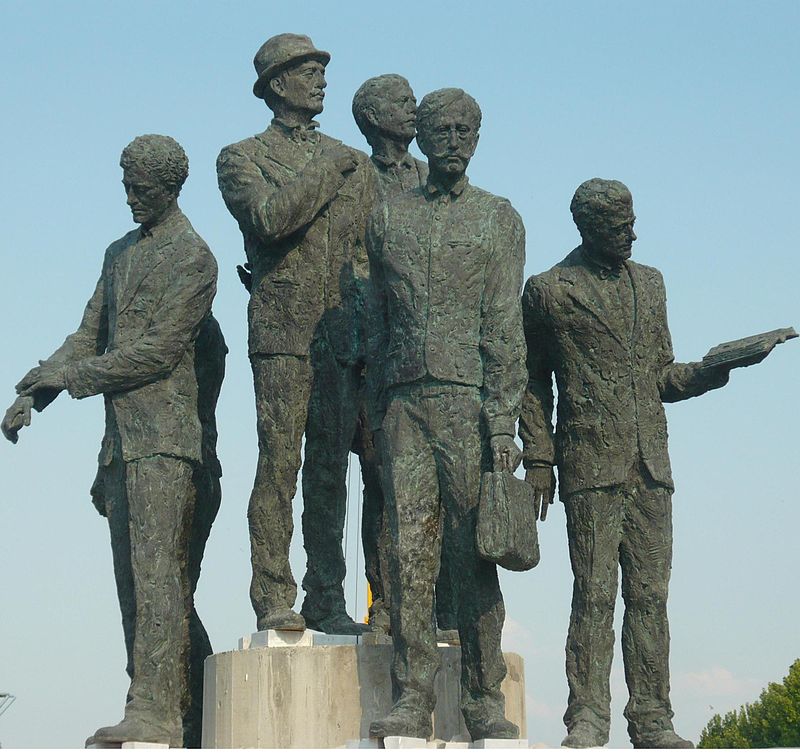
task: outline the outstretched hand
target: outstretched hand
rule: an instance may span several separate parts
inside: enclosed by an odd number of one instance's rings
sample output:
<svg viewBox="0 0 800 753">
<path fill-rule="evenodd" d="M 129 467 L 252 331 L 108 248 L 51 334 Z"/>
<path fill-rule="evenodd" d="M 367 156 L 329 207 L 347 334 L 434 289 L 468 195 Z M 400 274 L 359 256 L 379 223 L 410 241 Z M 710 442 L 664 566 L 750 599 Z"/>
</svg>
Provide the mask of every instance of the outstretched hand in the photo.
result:
<svg viewBox="0 0 800 753">
<path fill-rule="evenodd" d="M 38 366 L 30 370 L 16 386 L 17 393 L 22 396 L 31 396 L 35 392 L 41 390 L 53 390 L 60 391 L 66 388 L 66 371 L 64 365 L 59 363 L 50 363 L 46 361 L 40 361 Z"/>
<path fill-rule="evenodd" d="M 22 396 L 17 398 L 7 411 L 1 425 L 2 432 L 6 439 L 15 444 L 17 443 L 19 431 L 25 426 L 29 426 L 31 421 L 31 411 L 34 401 L 33 397 L 26 396 Z"/>
<path fill-rule="evenodd" d="M 526 470 L 525 481 L 531 485 L 534 491 L 534 504 L 537 517 L 542 521 L 546 520 L 548 507 L 554 501 L 556 485 L 555 475 L 552 466 L 546 465 L 541 466 L 535 466 Z"/>
<path fill-rule="evenodd" d="M 490 443 L 492 452 L 493 468 L 494 472 L 506 470 L 513 473 L 521 462 L 522 456 L 522 452 L 515 442 L 513 437 L 506 435 L 496 435 L 491 437 Z"/>
</svg>

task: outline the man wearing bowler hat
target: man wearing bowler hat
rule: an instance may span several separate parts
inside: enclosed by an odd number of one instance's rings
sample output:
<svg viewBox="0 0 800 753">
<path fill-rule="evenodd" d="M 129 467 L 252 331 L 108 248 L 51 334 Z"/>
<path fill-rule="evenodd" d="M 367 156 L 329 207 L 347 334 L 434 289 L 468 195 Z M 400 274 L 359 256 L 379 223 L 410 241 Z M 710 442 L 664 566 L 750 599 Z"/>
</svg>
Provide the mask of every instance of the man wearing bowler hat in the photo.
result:
<svg viewBox="0 0 800 753">
<path fill-rule="evenodd" d="M 313 118 L 324 110 L 325 68 L 331 55 L 315 48 L 308 36 L 282 33 L 267 40 L 253 59 L 258 78 L 252 90 L 275 114 L 266 131 L 224 148 L 217 161 L 219 186 L 227 207 L 239 224 L 252 277 L 249 307 L 249 354 L 254 377 L 259 445 L 258 467 L 248 512 L 253 573 L 250 593 L 259 630 L 312 628 L 331 633 L 357 633 L 362 629 L 346 614 L 342 583 L 346 571 L 341 544 L 346 502 L 346 468 L 362 386 L 363 357 L 358 325 L 368 267 L 364 246 L 365 219 L 371 207 L 373 171 L 366 156 L 321 133 Z M 292 528 L 292 506 L 304 433 L 305 442 L 303 535 L 309 564 L 302 584 L 307 594 L 300 615 L 292 610 L 297 591 L 288 560 Z"/>
</svg>

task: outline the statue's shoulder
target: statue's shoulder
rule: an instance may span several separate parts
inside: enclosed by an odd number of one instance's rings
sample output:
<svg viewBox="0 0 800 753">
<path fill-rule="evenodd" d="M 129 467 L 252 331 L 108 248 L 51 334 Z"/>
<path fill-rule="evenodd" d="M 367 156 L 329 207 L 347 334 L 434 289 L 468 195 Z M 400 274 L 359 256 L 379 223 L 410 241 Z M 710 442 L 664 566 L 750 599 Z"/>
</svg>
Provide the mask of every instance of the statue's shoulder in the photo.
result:
<svg viewBox="0 0 800 753">
<path fill-rule="evenodd" d="M 579 248 L 575 248 L 563 259 L 545 271 L 531 276 L 526 282 L 523 295 L 526 301 L 539 300 L 545 297 L 559 298 L 565 289 L 573 285 L 579 275 L 579 268 L 583 267 Z"/>
<path fill-rule="evenodd" d="M 662 273 L 657 268 L 629 260 L 627 263 L 636 277 L 640 285 L 643 283 L 651 288 L 656 292 L 664 294 L 665 287 Z"/>
<path fill-rule="evenodd" d="M 136 243 L 139 237 L 139 229 L 135 228 L 114 241 L 107 247 L 104 256 L 104 267 L 112 264 L 123 251 L 130 246 Z"/>
<path fill-rule="evenodd" d="M 216 260 L 206 242 L 195 229 L 187 217 L 181 212 L 176 218 L 171 241 L 177 252 L 176 256 L 183 256 L 186 260 L 190 259 L 203 267 L 209 268 L 216 272 Z"/>
<path fill-rule="evenodd" d="M 275 129 L 268 128 L 263 132 L 228 145 L 222 148 L 217 159 L 217 165 L 218 169 L 227 162 L 234 162 L 241 159 L 253 159 L 263 155 L 264 156 L 268 155 L 275 138 Z"/>
<path fill-rule="evenodd" d="M 647 265 L 631 260 L 630 259 L 627 263 L 636 271 L 641 275 L 658 280 L 663 280 L 663 276 L 659 269 L 652 266 Z"/>
</svg>

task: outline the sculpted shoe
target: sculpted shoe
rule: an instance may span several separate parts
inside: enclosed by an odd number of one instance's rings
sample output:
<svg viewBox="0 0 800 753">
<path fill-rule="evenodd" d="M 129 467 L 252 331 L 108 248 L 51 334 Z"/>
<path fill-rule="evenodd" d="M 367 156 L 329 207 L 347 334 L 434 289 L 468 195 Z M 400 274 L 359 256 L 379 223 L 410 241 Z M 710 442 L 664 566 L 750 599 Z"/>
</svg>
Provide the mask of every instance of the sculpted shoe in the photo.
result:
<svg viewBox="0 0 800 753">
<path fill-rule="evenodd" d="M 519 739 L 519 729 L 517 725 L 511 722 L 504 717 L 489 718 L 491 719 L 481 720 L 478 724 L 466 724 L 473 741 L 485 739 Z"/>
<path fill-rule="evenodd" d="M 357 623 L 345 612 L 334 612 L 317 619 L 312 618 L 307 614 L 303 614 L 307 628 L 328 634 L 335 635 L 360 635 L 364 633 L 372 631 L 372 627 L 364 623 Z"/>
<path fill-rule="evenodd" d="M 579 721 L 569 730 L 567 735 L 561 743 L 561 747 L 576 748 L 582 748 L 603 747 L 607 741 L 607 736 L 605 738 L 592 725 L 585 721 L 581 722 Z"/>
<path fill-rule="evenodd" d="M 696 747 L 692 742 L 679 736 L 672 730 L 663 730 L 652 734 L 643 736 L 640 738 L 632 741 L 634 748 L 655 748 L 676 749 L 680 748 L 687 749 Z"/>
<path fill-rule="evenodd" d="M 257 631 L 276 630 L 303 631 L 307 627 L 303 617 L 292 609 L 286 608 L 279 608 L 270 611 L 257 619 Z"/>
<path fill-rule="evenodd" d="M 432 726 L 431 715 L 420 710 L 411 708 L 400 700 L 392 709 L 387 716 L 372 722 L 369 727 L 369 737 L 380 738 L 395 736 L 401 736 L 428 739 L 432 734 Z"/>
<path fill-rule="evenodd" d="M 139 719 L 126 718 L 116 725 L 100 728 L 87 740 L 86 744 L 102 745 L 109 744 L 119 744 L 127 742 L 144 742 L 165 744 L 178 748 L 183 747 L 182 730 L 179 724 L 172 725 L 170 729 L 163 725 L 143 721 Z"/>
</svg>

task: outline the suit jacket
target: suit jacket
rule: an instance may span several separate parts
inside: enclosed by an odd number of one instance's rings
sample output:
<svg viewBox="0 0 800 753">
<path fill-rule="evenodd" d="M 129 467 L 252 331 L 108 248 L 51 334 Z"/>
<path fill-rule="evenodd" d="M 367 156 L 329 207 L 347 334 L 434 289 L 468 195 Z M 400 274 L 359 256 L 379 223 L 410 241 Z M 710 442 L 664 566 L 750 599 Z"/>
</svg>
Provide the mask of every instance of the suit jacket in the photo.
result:
<svg viewBox="0 0 800 753">
<path fill-rule="evenodd" d="M 215 398 L 222 376 L 220 364 L 227 349 L 210 309 L 216 290 L 217 266 L 211 251 L 178 209 L 148 233 L 138 228 L 111 244 L 106 251 L 101 275 L 77 331 L 48 359 L 66 364 L 66 386 L 72 397 L 81 398 L 103 393 L 106 399 L 106 429 L 100 456 L 101 465 L 110 464 L 115 447 L 120 447 L 125 462 L 160 453 L 199 462 L 203 461 L 203 446 L 212 451 L 216 436 L 215 425 L 202 426 L 198 401 L 199 392 Z M 196 363 L 196 342 L 202 333 L 204 344 L 203 363 Z"/>
<path fill-rule="evenodd" d="M 253 277 L 248 313 L 250 354 L 271 354 L 308 355 L 313 337 L 327 336 L 339 360 L 352 364 L 363 354 L 357 327 L 363 309 L 364 281 L 369 272 L 364 243 L 365 224 L 372 207 L 374 173 L 368 157 L 354 149 L 359 168 L 347 176 L 328 168 L 323 153 L 341 143 L 313 130 L 291 129 L 275 119 L 265 132 L 224 148 L 217 159 L 218 186 L 229 210 L 239 224 Z"/>
<path fill-rule="evenodd" d="M 390 198 L 375 210 L 369 225 L 367 243 L 370 256 L 371 292 L 367 375 L 372 395 L 371 428 L 378 429 L 385 409 L 385 390 L 393 386 L 428 379 L 482 388 L 483 416 L 489 434 L 514 434 L 525 382 L 524 352 L 519 294 L 522 283 L 525 251 L 524 230 L 520 217 L 508 201 L 470 185 L 466 179 L 446 197 L 432 183 Z"/>
<path fill-rule="evenodd" d="M 409 152 L 404 157 L 399 164 L 392 163 L 379 156 L 373 155 L 369 157 L 374 169 L 376 178 L 375 182 L 376 202 L 385 201 L 387 197 L 413 189 L 426 183 L 428 175 L 428 165 L 414 157 Z"/>
<path fill-rule="evenodd" d="M 580 246 L 552 269 L 527 280 L 523 296 L 523 316 L 527 347 L 528 385 L 523 401 L 520 431 L 524 446 L 524 464 L 528 468 L 538 464 L 557 464 L 562 498 L 578 491 L 622 483 L 640 457 L 656 483 L 674 489 L 667 447 L 667 425 L 662 403 L 687 399 L 709 390 L 713 386 L 696 364 L 675 363 L 667 321 L 665 288 L 659 270 L 627 260 L 616 282 L 588 260 Z M 632 310 L 619 313 L 619 299 L 610 286 L 623 284 L 629 275 Z M 558 388 L 557 424 L 553 434 L 553 374 Z"/>
</svg>

